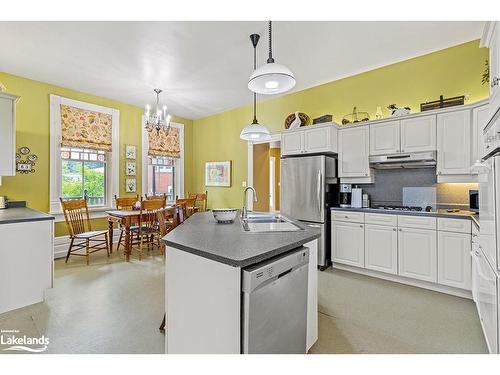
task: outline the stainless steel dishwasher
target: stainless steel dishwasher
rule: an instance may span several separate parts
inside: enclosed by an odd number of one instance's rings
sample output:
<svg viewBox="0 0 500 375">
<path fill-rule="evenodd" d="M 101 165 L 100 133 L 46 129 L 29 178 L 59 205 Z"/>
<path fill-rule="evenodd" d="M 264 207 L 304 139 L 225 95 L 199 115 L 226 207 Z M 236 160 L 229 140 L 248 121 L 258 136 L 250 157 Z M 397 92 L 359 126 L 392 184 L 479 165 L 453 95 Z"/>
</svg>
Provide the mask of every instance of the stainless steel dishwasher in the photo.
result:
<svg viewBox="0 0 500 375">
<path fill-rule="evenodd" d="M 242 275 L 242 353 L 256 353 L 283 354 L 287 353 L 296 354 L 306 354 L 307 304 L 308 277 L 309 249 L 304 246 L 294 251 L 243 270 Z"/>
</svg>

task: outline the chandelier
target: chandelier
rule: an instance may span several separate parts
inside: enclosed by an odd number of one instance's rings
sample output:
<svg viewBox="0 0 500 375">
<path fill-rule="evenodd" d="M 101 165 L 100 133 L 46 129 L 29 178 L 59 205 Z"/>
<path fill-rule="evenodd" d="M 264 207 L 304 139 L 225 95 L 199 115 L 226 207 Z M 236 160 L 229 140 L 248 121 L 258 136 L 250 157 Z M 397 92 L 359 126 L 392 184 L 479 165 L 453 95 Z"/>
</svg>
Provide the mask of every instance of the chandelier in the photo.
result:
<svg viewBox="0 0 500 375">
<path fill-rule="evenodd" d="M 170 128 L 171 115 L 167 111 L 167 105 L 160 106 L 160 101 L 159 97 L 162 90 L 160 89 L 153 89 L 156 94 L 156 106 L 155 110 L 151 110 L 151 106 L 149 104 L 145 106 L 145 111 L 144 115 L 146 119 L 146 123 L 145 127 L 148 132 L 152 132 L 155 129 L 158 135 L 160 131 L 163 127 L 168 135 Z"/>
</svg>

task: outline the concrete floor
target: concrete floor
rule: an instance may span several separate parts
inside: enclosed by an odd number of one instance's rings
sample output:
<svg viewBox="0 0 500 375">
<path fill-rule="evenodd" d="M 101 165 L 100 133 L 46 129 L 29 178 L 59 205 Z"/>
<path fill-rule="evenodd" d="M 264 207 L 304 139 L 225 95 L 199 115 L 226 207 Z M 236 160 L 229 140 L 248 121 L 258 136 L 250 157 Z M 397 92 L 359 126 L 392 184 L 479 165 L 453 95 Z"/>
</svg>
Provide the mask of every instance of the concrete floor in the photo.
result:
<svg viewBox="0 0 500 375">
<path fill-rule="evenodd" d="M 67 265 L 61 260 L 56 260 L 55 275 L 55 288 L 49 291 L 45 302 L 0 315 L 0 329 L 16 329 L 21 332 L 17 335 L 38 336 L 43 334 L 50 339 L 48 353 L 164 353 L 164 336 L 158 329 L 164 311 L 164 271 L 163 258 L 159 255 L 147 257 L 144 261 L 133 260 L 129 263 L 124 262 L 122 255 L 115 252 L 109 260 L 101 253 L 93 254 L 90 266 L 86 266 L 83 257 L 72 257 Z M 486 353 L 487 349 L 483 338 L 479 321 L 472 301 L 447 295 L 342 271 L 330 270 L 319 273 L 319 341 L 311 348 L 311 353 Z"/>
</svg>

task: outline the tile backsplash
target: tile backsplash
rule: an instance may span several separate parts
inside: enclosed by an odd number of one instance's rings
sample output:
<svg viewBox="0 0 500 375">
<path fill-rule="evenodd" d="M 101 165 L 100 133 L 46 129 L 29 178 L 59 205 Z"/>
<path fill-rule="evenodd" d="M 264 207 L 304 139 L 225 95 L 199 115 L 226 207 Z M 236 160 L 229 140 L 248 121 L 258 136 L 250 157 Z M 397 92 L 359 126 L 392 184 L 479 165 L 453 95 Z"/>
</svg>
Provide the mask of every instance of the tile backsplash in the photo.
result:
<svg viewBox="0 0 500 375">
<path fill-rule="evenodd" d="M 377 170 L 375 173 L 375 180 L 373 184 L 360 184 L 359 187 L 363 188 L 363 193 L 368 193 L 370 196 L 371 204 L 388 204 L 399 205 L 403 204 L 403 188 L 420 187 L 434 187 L 436 191 L 437 208 L 451 208 L 468 209 L 469 190 L 478 188 L 478 184 L 472 183 L 437 183 L 436 168 L 427 168 L 425 169 L 408 169 L 386 170 Z"/>
</svg>

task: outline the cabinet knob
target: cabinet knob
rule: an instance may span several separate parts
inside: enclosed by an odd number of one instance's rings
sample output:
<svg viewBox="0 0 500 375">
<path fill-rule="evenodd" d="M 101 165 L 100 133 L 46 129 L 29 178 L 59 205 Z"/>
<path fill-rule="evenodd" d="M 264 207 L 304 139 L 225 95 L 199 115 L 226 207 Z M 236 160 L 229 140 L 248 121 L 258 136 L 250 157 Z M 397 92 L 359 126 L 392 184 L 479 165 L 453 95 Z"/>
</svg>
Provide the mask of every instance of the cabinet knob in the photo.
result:
<svg viewBox="0 0 500 375">
<path fill-rule="evenodd" d="M 393 231 L 396 231 L 396 228 L 393 228 Z"/>
<path fill-rule="evenodd" d="M 400 232 L 402 232 L 402 229 L 399 229 Z"/>
<path fill-rule="evenodd" d="M 366 174 L 365 172 L 365 176 L 368 176 L 367 172 Z"/>
<path fill-rule="evenodd" d="M 360 225 L 360 228 L 363 228 L 363 225 Z"/>
</svg>

